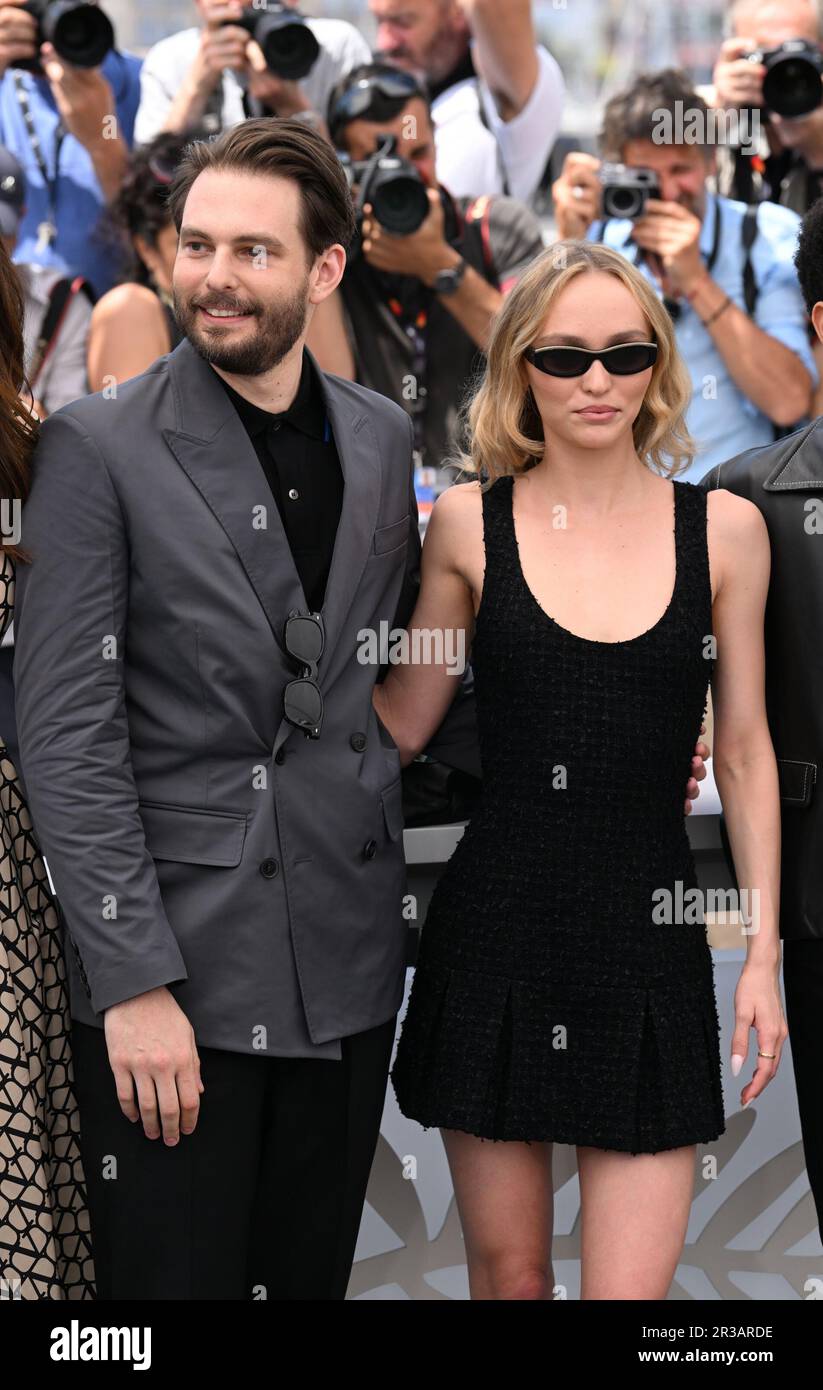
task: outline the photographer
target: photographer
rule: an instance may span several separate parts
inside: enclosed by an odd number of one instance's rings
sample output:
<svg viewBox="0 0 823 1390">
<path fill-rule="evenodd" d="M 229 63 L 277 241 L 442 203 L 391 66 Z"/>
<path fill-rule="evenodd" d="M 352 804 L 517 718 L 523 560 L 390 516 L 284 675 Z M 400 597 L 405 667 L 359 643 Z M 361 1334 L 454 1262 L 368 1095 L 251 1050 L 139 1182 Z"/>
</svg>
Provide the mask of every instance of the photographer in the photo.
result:
<svg viewBox="0 0 823 1390">
<path fill-rule="evenodd" d="M 369 8 L 377 24 L 376 57 L 425 78 L 429 93 L 435 137 L 438 176 L 456 197 L 503 192 L 529 203 L 538 188 L 561 123 L 565 86 L 560 66 L 544 46 L 536 43 L 530 0 L 405 0 L 369 0 Z"/>
<path fill-rule="evenodd" d="M 677 112 L 707 117 L 706 104 L 692 90 L 685 72 L 669 69 L 641 77 L 607 104 L 599 143 L 605 159 L 627 166 L 623 183 L 645 170 L 657 181 L 649 196 L 642 195 L 639 216 L 604 217 L 600 160 L 581 152 L 568 155 L 553 189 L 558 238 L 585 237 L 603 241 L 629 258 L 654 285 L 675 321 L 677 343 L 690 374 L 694 389 L 686 424 L 701 446 L 699 455 L 683 477 L 696 482 L 713 466 L 743 449 L 772 441 L 776 433 L 807 418 L 817 374 L 806 331 L 806 315 L 793 262 L 799 224 L 796 213 L 766 202 L 748 212 L 745 204 L 710 193 L 705 184 L 715 165 L 714 150 L 706 143 L 658 143 L 664 116 L 676 135 Z M 631 191 L 624 187 L 616 195 L 622 203 Z"/>
<path fill-rule="evenodd" d="M 357 188 L 357 203 L 362 203 L 361 246 L 350 253 L 340 288 L 314 314 L 308 341 L 322 367 L 347 376 L 396 401 L 412 416 L 418 461 L 437 468 L 436 492 L 447 488 L 455 473 L 440 466 L 444 455 L 454 451 L 457 412 L 467 385 L 482 366 L 491 320 L 520 273 L 543 248 L 540 226 L 528 207 L 510 198 L 456 199 L 436 180 L 434 138 L 426 91 L 411 75 L 380 63 L 356 69 L 332 95 L 327 121 L 334 143 L 354 161 L 369 160 L 382 138 L 395 137 L 398 153 L 419 175 L 417 194 L 422 200 L 422 223 L 410 234 L 395 235 L 379 223 L 367 195 L 372 182 Z"/>
<path fill-rule="evenodd" d="M 740 144 L 719 146 L 716 191 L 747 202 L 768 199 L 791 208 L 802 216 L 823 190 L 823 87 L 820 80 L 823 51 L 820 8 L 815 0 L 789 0 L 778 8 L 769 0 L 741 0 L 729 10 L 727 36 L 713 74 L 713 86 L 705 90 L 706 99 L 713 107 L 730 112 L 747 109 L 757 113 L 761 128 L 755 151 Z M 793 56 L 780 50 L 786 43 L 796 50 L 800 42 L 809 46 Z M 762 56 L 767 62 L 752 62 L 752 56 Z"/>
<path fill-rule="evenodd" d="M 0 141 L 22 163 L 27 187 L 27 208 L 15 253 L 18 260 L 81 273 L 100 295 L 114 283 L 117 262 L 113 252 L 93 236 L 103 207 L 116 196 L 126 166 L 139 97 L 140 59 L 111 47 L 97 67 L 78 66 L 59 56 L 53 43 L 42 41 L 42 30 L 33 15 L 22 9 L 23 0 L 8 0 L 0 6 Z M 33 67 L 38 59 L 43 73 L 21 70 L 20 63 Z"/>
<path fill-rule="evenodd" d="M 176 33 L 158 42 L 146 55 L 141 76 L 141 97 L 135 128 L 135 140 L 142 145 L 164 130 L 179 132 L 196 123 L 211 133 L 232 127 L 252 115 L 298 116 L 301 112 L 324 113 L 332 87 L 357 64 L 370 60 L 369 46 L 354 26 L 336 19 L 310 18 L 305 23 L 320 49 L 311 69 L 300 80 L 287 78 L 269 68 L 260 45 L 239 22 L 244 15 L 260 20 L 266 11 L 244 5 L 237 0 L 195 0 L 202 24 Z M 286 0 L 286 9 L 294 9 L 296 0 Z"/>
</svg>

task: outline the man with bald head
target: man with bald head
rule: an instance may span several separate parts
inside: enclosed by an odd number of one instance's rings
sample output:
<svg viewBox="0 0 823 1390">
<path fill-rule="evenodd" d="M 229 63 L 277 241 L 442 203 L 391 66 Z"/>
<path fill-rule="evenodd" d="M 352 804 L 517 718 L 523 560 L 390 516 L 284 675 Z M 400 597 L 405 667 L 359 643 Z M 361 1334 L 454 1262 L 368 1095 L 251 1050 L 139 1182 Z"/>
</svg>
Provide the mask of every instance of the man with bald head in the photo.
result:
<svg viewBox="0 0 823 1390">
<path fill-rule="evenodd" d="M 504 192 L 527 203 L 535 195 L 559 130 L 565 89 L 560 66 L 544 46 L 536 43 L 530 0 L 509 0 L 505 7 L 496 0 L 369 0 L 369 8 L 377 23 L 376 56 L 426 80 L 432 103 L 431 113 L 435 131 L 438 178 L 457 198 Z"/>
<path fill-rule="evenodd" d="M 782 204 L 803 215 L 823 190 L 823 100 L 810 110 L 791 116 L 770 109 L 763 98 L 763 79 L 768 69 L 764 63 L 754 63 L 747 54 L 772 52 L 788 41 L 805 40 L 823 66 L 823 7 L 820 0 L 737 0 L 727 15 L 727 35 L 713 74 L 713 86 L 702 93 L 713 106 L 728 110 L 751 108 L 760 114 L 761 138 L 755 154 L 748 148 L 725 146 L 718 151 L 717 191 L 748 203 L 766 199 Z"/>
</svg>

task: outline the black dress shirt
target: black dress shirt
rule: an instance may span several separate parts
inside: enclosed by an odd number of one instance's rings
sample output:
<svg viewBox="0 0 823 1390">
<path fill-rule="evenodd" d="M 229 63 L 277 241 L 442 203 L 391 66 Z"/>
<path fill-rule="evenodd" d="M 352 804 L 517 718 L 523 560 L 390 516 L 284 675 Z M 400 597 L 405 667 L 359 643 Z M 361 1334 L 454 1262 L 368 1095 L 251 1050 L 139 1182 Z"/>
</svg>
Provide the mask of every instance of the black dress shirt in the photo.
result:
<svg viewBox="0 0 823 1390">
<path fill-rule="evenodd" d="M 327 417 L 322 386 L 308 353 L 304 350 L 300 383 L 294 400 L 288 410 L 278 413 L 267 412 L 244 398 L 219 377 L 248 434 L 276 502 L 309 610 L 319 611 L 323 602 L 342 505 L 343 475 L 330 422 Z"/>
</svg>

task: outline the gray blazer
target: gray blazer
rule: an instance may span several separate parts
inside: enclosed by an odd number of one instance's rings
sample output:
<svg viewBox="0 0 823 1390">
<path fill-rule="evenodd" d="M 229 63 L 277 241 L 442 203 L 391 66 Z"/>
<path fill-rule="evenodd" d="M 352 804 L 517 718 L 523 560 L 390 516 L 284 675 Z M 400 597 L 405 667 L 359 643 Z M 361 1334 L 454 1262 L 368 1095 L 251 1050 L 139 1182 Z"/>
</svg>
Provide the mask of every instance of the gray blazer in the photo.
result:
<svg viewBox="0 0 823 1390">
<path fill-rule="evenodd" d="M 203 1045 L 235 1051 L 289 1054 L 386 1022 L 398 1009 L 403 995 L 407 926 L 401 913 L 405 874 L 399 753 L 370 702 L 377 668 L 358 659 L 358 631 L 408 621 L 419 581 L 419 543 L 411 461 L 412 427 L 404 409 L 355 383 L 320 373 L 344 477 L 344 498 L 323 611 L 327 643 L 318 670 L 326 710 L 320 739 L 310 740 L 283 717 L 282 688 L 297 673 L 282 644 L 288 611 L 307 607 L 278 511 L 242 423 L 213 370 L 186 341 L 108 398 L 101 392 L 76 401 L 45 419 L 35 456 L 31 491 L 22 513 L 21 543 L 34 562 L 17 565 L 15 682 L 22 776 L 35 828 L 65 917 L 72 1017 L 100 1028 L 106 1007 L 159 985 L 169 985 Z M 440 729 L 448 745 L 450 717 L 471 763 L 476 754 L 476 730 L 459 699 Z"/>
</svg>

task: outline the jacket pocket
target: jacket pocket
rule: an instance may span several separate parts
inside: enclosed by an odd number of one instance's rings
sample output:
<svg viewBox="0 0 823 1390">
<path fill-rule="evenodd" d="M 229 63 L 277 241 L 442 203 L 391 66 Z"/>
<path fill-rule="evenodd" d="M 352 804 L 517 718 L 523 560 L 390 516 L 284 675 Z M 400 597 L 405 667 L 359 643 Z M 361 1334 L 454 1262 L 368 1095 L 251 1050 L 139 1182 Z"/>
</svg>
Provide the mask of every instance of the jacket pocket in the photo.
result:
<svg viewBox="0 0 823 1390">
<path fill-rule="evenodd" d="M 387 832 L 393 841 L 399 839 L 402 834 L 404 826 L 404 821 L 402 801 L 402 780 L 399 775 L 385 788 L 381 791 L 380 795 Z"/>
<path fill-rule="evenodd" d="M 140 801 L 138 807 L 144 827 L 148 849 L 153 858 L 188 863 L 232 867 L 240 863 L 247 827 L 247 815 L 237 812 L 222 812 Z"/>
<path fill-rule="evenodd" d="M 383 553 L 400 547 L 407 538 L 409 530 L 409 514 L 395 523 L 375 529 L 373 540 L 373 548 L 375 553 Z"/>
<path fill-rule="evenodd" d="M 783 804 L 800 808 L 807 807 L 811 802 L 817 775 L 817 764 L 809 762 L 777 758 L 780 798 Z"/>
</svg>

